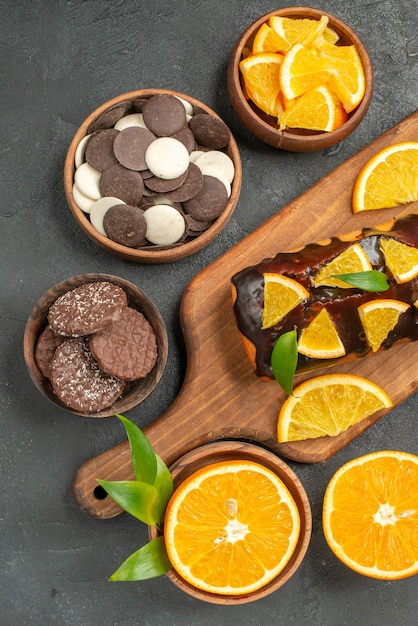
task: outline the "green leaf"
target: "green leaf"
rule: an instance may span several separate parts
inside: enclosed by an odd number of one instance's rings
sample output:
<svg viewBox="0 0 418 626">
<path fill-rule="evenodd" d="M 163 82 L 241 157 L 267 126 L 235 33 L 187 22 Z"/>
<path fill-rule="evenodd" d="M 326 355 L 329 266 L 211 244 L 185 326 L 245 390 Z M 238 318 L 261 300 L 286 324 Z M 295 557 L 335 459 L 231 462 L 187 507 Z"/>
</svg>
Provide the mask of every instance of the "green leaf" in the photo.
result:
<svg viewBox="0 0 418 626">
<path fill-rule="evenodd" d="M 116 503 L 126 511 L 146 524 L 154 526 L 160 523 L 161 511 L 160 497 L 158 491 L 155 486 L 139 481 L 109 481 L 97 479 L 99 483 Z"/>
<path fill-rule="evenodd" d="M 159 495 L 158 511 L 157 514 L 158 520 L 157 525 L 161 526 L 164 520 L 165 511 L 169 500 L 173 492 L 173 481 L 171 473 L 162 459 L 156 454 L 157 464 L 157 475 L 153 486 L 156 488 Z"/>
<path fill-rule="evenodd" d="M 334 277 L 362 290 L 372 292 L 380 292 L 385 291 L 389 288 L 389 284 L 385 274 L 377 270 L 372 270 L 368 271 L 334 275 Z"/>
<path fill-rule="evenodd" d="M 271 364 L 275 378 L 284 391 L 290 395 L 293 393 L 293 380 L 296 369 L 298 357 L 296 337 L 296 331 L 295 329 L 280 336 L 274 345 L 271 357 Z"/>
<path fill-rule="evenodd" d="M 151 444 L 139 427 L 122 415 L 116 415 L 124 426 L 130 443 L 132 460 L 135 475 L 138 481 L 153 485 L 157 474 L 157 462 L 156 455 Z"/>
<path fill-rule="evenodd" d="M 173 568 L 167 556 L 163 537 L 159 536 L 135 552 L 122 563 L 109 579 L 111 581 L 133 581 L 144 580 L 162 575 Z"/>
</svg>

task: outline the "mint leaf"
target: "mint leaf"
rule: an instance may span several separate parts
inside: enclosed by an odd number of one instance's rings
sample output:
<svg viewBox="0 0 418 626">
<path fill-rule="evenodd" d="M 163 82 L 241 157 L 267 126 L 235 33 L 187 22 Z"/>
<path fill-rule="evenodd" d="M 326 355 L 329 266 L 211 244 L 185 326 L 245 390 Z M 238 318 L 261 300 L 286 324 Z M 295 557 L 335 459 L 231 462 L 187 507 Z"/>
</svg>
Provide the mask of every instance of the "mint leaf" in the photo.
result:
<svg viewBox="0 0 418 626">
<path fill-rule="evenodd" d="M 278 338 L 273 348 L 271 358 L 271 364 L 275 378 L 284 391 L 290 395 L 293 395 L 293 380 L 296 369 L 298 357 L 296 335 L 296 329 L 286 332 Z"/>
<path fill-rule="evenodd" d="M 333 277 L 353 286 L 369 292 L 378 292 L 385 291 L 389 288 L 389 284 L 385 274 L 377 270 L 359 272 L 334 275 Z"/>
<path fill-rule="evenodd" d="M 99 483 L 116 503 L 123 509 L 146 524 L 154 526 L 159 525 L 162 521 L 162 510 L 159 493 L 156 487 L 140 481 L 109 481 L 97 479 Z"/>
<path fill-rule="evenodd" d="M 165 511 L 169 500 L 173 492 L 173 482 L 172 475 L 162 459 L 156 454 L 157 464 L 157 473 L 154 485 L 159 495 L 159 501 L 157 507 L 157 515 L 159 522 L 157 522 L 157 526 L 161 525 L 164 519 Z"/>
<path fill-rule="evenodd" d="M 167 555 L 163 537 L 159 536 L 135 552 L 125 560 L 109 579 L 111 581 L 133 581 L 144 580 L 162 575 L 169 571 L 172 567 Z"/>
<path fill-rule="evenodd" d="M 132 460 L 135 475 L 137 480 L 153 485 L 157 474 L 157 464 L 156 455 L 149 441 L 142 431 L 133 422 L 121 415 L 116 415 L 124 426 L 130 443 Z"/>
</svg>

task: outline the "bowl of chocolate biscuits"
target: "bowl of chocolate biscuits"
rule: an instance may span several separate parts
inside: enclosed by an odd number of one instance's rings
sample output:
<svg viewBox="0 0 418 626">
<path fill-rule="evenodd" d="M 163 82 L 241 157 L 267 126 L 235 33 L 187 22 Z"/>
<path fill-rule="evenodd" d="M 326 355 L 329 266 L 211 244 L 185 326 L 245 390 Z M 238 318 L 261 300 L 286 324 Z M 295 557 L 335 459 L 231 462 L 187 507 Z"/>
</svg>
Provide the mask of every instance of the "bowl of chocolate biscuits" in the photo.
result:
<svg viewBox="0 0 418 626">
<path fill-rule="evenodd" d="M 236 141 L 224 121 L 211 109 L 203 103 L 187 95 L 165 89 L 144 89 L 123 94 L 99 106 L 79 127 L 68 149 L 64 167 L 64 184 L 66 196 L 73 215 L 85 233 L 96 243 L 109 252 L 126 260 L 143 263 L 162 263 L 175 261 L 193 254 L 211 242 L 227 224 L 236 206 L 241 189 L 242 171 L 240 156 Z"/>
<path fill-rule="evenodd" d="M 40 392 L 57 405 L 75 414 L 92 418 L 107 417 L 127 411 L 140 403 L 155 389 L 165 369 L 168 351 L 168 340 L 165 325 L 160 313 L 150 298 L 135 285 L 119 277 L 105 274 L 86 274 L 73 277 L 54 286 L 41 297 L 30 313 L 24 332 L 24 356 L 30 377 Z"/>
</svg>

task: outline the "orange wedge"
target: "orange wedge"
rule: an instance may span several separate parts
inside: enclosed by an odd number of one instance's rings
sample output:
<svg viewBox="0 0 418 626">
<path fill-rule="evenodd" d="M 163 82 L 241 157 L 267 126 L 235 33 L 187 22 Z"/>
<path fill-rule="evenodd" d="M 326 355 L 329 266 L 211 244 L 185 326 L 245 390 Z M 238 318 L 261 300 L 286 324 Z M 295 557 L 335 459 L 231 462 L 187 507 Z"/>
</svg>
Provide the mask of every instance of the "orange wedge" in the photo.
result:
<svg viewBox="0 0 418 626">
<path fill-rule="evenodd" d="M 373 578 L 392 580 L 404 578 L 418 573 L 418 544 L 417 539 L 418 517 L 418 456 L 404 452 L 392 451 L 377 451 L 352 460 L 341 467 L 330 480 L 325 493 L 322 518 L 325 537 L 330 549 L 344 564 L 359 574 Z"/>
<path fill-rule="evenodd" d="M 373 352 L 377 351 L 398 322 L 401 314 L 408 310 L 409 306 L 407 303 L 392 299 L 377 299 L 366 302 L 358 307 L 358 311 L 362 325 L 365 331 L 368 344 L 371 346 Z"/>
<path fill-rule="evenodd" d="M 289 561 L 296 547 L 300 532 L 300 515 L 294 499 L 281 479 L 269 469 L 255 462 L 246 460 L 236 460 L 213 464 L 196 471 L 177 488 L 167 506 L 164 527 L 164 538 L 168 556 L 174 568 L 181 577 L 193 586 L 211 593 L 226 595 L 240 595 L 250 593 L 264 586 L 278 575 Z"/>
<path fill-rule="evenodd" d="M 383 149 L 373 156 L 362 168 L 355 182 L 352 199 L 352 206 L 354 214 L 361 211 L 395 207 L 418 200 L 418 142 L 402 142 Z"/>
<path fill-rule="evenodd" d="M 278 419 L 277 433 L 279 442 L 304 440 L 328 435 L 333 436 L 343 433 L 351 426 L 359 422 L 368 416 L 383 408 L 391 407 L 392 403 L 387 394 L 378 386 L 371 381 L 361 377 L 347 374 L 332 374 L 312 378 L 304 382 L 294 389 L 293 395 L 287 398 L 281 408 Z"/>
<path fill-rule="evenodd" d="M 250 99 L 263 111 L 269 115 L 278 117 L 282 110 L 282 106 L 280 96 L 279 72 L 283 61 L 283 56 L 279 54 L 270 52 L 253 54 L 240 61 L 239 68 L 243 78 L 245 89 Z"/>
<path fill-rule="evenodd" d="M 308 48 L 296 43 L 285 56 L 280 73 L 280 87 L 286 98 L 290 99 L 301 95 L 310 89 L 328 83 L 341 101 L 347 113 L 352 111 L 361 101 L 365 92 L 365 75 L 363 65 L 355 46 L 337 46 L 326 42 L 319 48 Z"/>
<path fill-rule="evenodd" d="M 360 244 L 354 244 L 321 268 L 314 280 L 314 287 L 325 286 L 334 286 L 342 288 L 353 288 L 348 283 L 333 277 L 336 275 L 366 271 L 372 270 L 372 265 L 366 253 Z"/>
<path fill-rule="evenodd" d="M 322 15 L 320 20 L 289 18 L 278 16 L 270 16 L 268 24 L 284 43 L 282 48 L 283 52 L 287 52 L 294 44 L 300 44 L 307 47 L 314 43 L 324 33 L 327 28 L 328 22 L 328 17 Z M 326 38 L 335 39 L 329 33 Z"/>
<path fill-rule="evenodd" d="M 304 300 L 309 297 L 309 292 L 298 282 L 288 277 L 281 274 L 269 273 L 264 273 L 264 303 L 262 317 L 262 329 L 268 328 L 278 323 L 293 309 Z"/>
<path fill-rule="evenodd" d="M 406 244 L 395 239 L 382 237 L 380 240 L 380 247 L 384 255 L 386 265 L 391 272 L 397 283 L 404 283 L 409 281 L 418 276 L 418 248 L 413 247 Z"/>
<path fill-rule="evenodd" d="M 345 355 L 346 351 L 335 327 L 325 307 L 320 312 L 301 333 L 297 346 L 298 352 L 308 357 L 313 358 L 324 359 L 340 357 Z"/>
<path fill-rule="evenodd" d="M 255 36 L 252 48 L 252 53 L 275 52 L 284 53 L 288 47 L 288 42 L 286 41 L 279 35 L 266 23 L 264 23 L 257 32 Z"/>
<path fill-rule="evenodd" d="M 341 102 L 331 90 L 326 86 L 319 86 L 308 91 L 298 98 L 291 101 L 288 106 L 279 116 L 279 129 L 283 130 L 286 128 L 304 128 L 306 129 L 330 132 L 341 126 L 347 120 L 347 114 L 344 109 Z"/>
</svg>

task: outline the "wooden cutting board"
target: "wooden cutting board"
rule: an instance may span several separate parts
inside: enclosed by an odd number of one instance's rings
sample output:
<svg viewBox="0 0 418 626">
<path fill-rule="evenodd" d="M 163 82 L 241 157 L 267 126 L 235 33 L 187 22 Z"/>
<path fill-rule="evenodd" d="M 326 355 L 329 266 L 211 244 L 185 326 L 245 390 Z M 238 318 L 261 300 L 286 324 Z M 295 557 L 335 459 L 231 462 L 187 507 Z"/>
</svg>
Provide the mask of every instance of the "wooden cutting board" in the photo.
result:
<svg viewBox="0 0 418 626">
<path fill-rule="evenodd" d="M 418 110 L 340 166 L 271 218 L 196 276 L 185 290 L 180 309 L 181 323 L 187 351 L 187 369 L 183 385 L 178 396 L 168 410 L 144 430 L 159 455 L 169 464 L 197 446 L 216 439 L 239 438 L 261 443 L 285 458 L 304 463 L 324 462 L 382 417 L 387 410 L 371 416 L 342 435 L 292 443 L 278 444 L 275 437 L 278 412 L 285 396 L 277 383 L 261 381 L 254 373 L 246 357 L 234 320 L 231 300 L 230 279 L 234 273 L 267 257 L 333 236 L 349 233 L 367 226 L 373 226 L 418 210 L 417 202 L 401 208 L 353 215 L 351 208 L 351 194 L 354 182 L 363 164 L 378 151 L 391 144 L 403 141 L 418 141 Z M 418 388 L 416 365 L 418 347 L 416 343 L 409 343 L 333 368 L 333 371 L 352 373 L 369 378 L 387 391 L 396 407 Z M 120 480 L 133 478 L 128 440 L 86 462 L 76 473 L 73 483 L 74 495 L 80 506 L 93 516 L 107 518 L 117 516 L 122 510 L 109 498 L 100 499 L 96 479 Z M 310 375 L 296 377 L 296 385 Z"/>
</svg>

